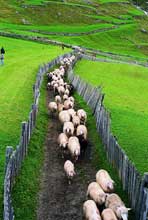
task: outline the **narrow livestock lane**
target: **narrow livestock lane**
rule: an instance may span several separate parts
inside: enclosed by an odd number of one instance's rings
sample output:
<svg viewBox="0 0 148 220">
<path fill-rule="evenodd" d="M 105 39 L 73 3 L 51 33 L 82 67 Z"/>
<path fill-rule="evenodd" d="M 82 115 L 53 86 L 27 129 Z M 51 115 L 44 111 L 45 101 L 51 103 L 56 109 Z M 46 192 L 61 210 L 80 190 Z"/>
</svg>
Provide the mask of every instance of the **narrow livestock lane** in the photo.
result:
<svg viewBox="0 0 148 220">
<path fill-rule="evenodd" d="M 93 180 L 94 180 L 96 172 L 92 166 L 90 160 L 86 159 L 82 159 L 78 161 L 75 165 L 76 169 L 76 175 L 73 180 L 71 185 L 69 185 L 66 176 L 65 176 L 63 167 L 64 163 L 64 159 L 62 158 L 60 150 L 57 143 L 57 139 L 60 132 L 62 128 L 60 124 L 57 116 L 53 117 L 49 116 L 49 124 L 45 144 L 45 156 L 44 163 L 42 171 L 41 180 L 41 189 L 39 193 L 39 197 L 37 215 L 37 220 L 79 220 L 83 219 L 82 209 L 83 203 L 86 199 L 86 194 L 88 183 Z M 51 91 L 47 98 L 47 104 L 54 99 L 54 97 Z"/>
</svg>

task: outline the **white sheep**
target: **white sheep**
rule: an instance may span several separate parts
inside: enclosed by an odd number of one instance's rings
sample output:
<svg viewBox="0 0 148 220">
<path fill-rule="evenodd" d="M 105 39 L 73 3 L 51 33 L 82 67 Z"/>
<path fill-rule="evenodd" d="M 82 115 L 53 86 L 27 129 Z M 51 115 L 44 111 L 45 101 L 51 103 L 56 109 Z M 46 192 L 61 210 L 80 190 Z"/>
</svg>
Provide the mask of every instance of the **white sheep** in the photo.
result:
<svg viewBox="0 0 148 220">
<path fill-rule="evenodd" d="M 65 100 L 64 103 L 64 109 L 67 110 L 74 107 L 73 101 L 72 103 L 70 100 Z"/>
<path fill-rule="evenodd" d="M 83 212 L 86 220 L 101 220 L 100 213 L 97 207 L 95 202 L 92 200 L 88 200 L 84 202 L 83 207 Z"/>
<path fill-rule="evenodd" d="M 121 199 L 117 194 L 113 193 L 114 194 L 108 194 L 106 200 L 105 205 L 107 208 L 111 208 L 114 212 L 116 215 L 118 219 L 127 220 L 128 220 L 128 212 L 130 209 L 131 208 L 126 208 L 125 205 Z"/>
<path fill-rule="evenodd" d="M 65 133 L 68 137 L 73 135 L 74 133 L 74 126 L 72 122 L 68 121 L 66 122 L 64 122 L 63 129 L 63 133 Z"/>
<path fill-rule="evenodd" d="M 98 205 L 103 205 L 105 203 L 106 197 L 106 193 L 105 193 L 97 182 L 93 182 L 89 184 L 87 192 L 87 196 L 91 196 L 89 197 L 94 200 Z"/>
<path fill-rule="evenodd" d="M 87 129 L 85 125 L 79 125 L 76 130 L 76 135 L 77 137 L 81 137 L 85 139 L 86 141 L 87 139 Z"/>
<path fill-rule="evenodd" d="M 80 155 L 80 144 L 78 138 L 74 136 L 73 136 L 69 138 L 68 143 L 68 148 L 70 152 L 71 155 L 75 161 L 78 160 L 78 156 Z"/>
<path fill-rule="evenodd" d="M 60 133 L 58 137 L 58 143 L 61 148 L 66 149 L 66 148 L 68 144 L 68 138 L 65 133 Z"/>
<path fill-rule="evenodd" d="M 53 113 L 57 111 L 57 106 L 56 102 L 51 102 L 48 104 L 48 108 L 51 113 Z"/>
<path fill-rule="evenodd" d="M 62 102 L 61 98 L 58 94 L 56 97 L 55 95 L 55 102 L 58 104 Z"/>
<path fill-rule="evenodd" d="M 114 183 L 115 183 L 111 178 L 109 174 L 106 170 L 102 169 L 100 169 L 96 174 L 96 180 L 98 184 L 99 182 L 99 184 L 106 193 L 110 193 L 114 191 Z"/>
<path fill-rule="evenodd" d="M 63 96 L 65 91 L 65 88 L 63 86 L 59 86 L 58 88 L 58 92 L 60 96 Z"/>
<path fill-rule="evenodd" d="M 72 118 L 72 122 L 73 122 L 75 128 L 77 128 L 78 125 L 79 127 L 80 123 L 80 118 L 76 115 L 75 114 Z"/>
<path fill-rule="evenodd" d="M 74 168 L 74 164 L 69 160 L 67 160 L 64 164 L 64 170 L 67 176 L 69 184 L 71 183 L 71 181 L 76 174 Z"/>
<path fill-rule="evenodd" d="M 87 115 L 85 111 L 83 109 L 79 109 L 77 112 L 77 114 L 79 117 L 82 124 L 85 124 L 87 119 Z"/>
<path fill-rule="evenodd" d="M 72 108 L 71 108 L 67 110 L 71 118 L 72 118 L 76 115 L 76 111 Z"/>
<path fill-rule="evenodd" d="M 59 115 L 59 119 L 62 124 L 64 124 L 66 122 L 70 121 L 70 117 L 69 113 L 65 110 L 64 110 L 60 112 Z"/>
</svg>

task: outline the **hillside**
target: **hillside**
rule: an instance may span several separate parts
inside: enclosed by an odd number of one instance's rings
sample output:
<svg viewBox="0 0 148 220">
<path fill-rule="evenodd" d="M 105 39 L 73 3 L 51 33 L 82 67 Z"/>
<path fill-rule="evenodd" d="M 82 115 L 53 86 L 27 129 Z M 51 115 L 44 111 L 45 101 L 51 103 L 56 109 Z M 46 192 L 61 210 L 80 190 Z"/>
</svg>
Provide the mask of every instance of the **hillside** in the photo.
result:
<svg viewBox="0 0 148 220">
<path fill-rule="evenodd" d="M 145 59 L 148 54 L 148 26 L 147 28 L 148 17 L 140 10 L 127 1 L 97 1 L 91 0 L 88 5 L 86 1 L 46 1 L 10 1 L 2 1 L 2 6 L 0 20 L 0 27 L 1 31 L 13 32 L 24 35 L 39 36 L 50 39 L 61 41 L 63 42 L 86 47 L 93 48 L 107 52 L 112 52 L 123 55 L 132 55 L 137 59 L 141 57 Z M 85 32 L 86 35 L 75 36 L 75 33 Z M 60 36 L 60 32 L 65 33 L 65 36 Z M 90 31 L 96 31 L 93 33 Z M 69 36 L 70 32 L 72 36 Z"/>
</svg>

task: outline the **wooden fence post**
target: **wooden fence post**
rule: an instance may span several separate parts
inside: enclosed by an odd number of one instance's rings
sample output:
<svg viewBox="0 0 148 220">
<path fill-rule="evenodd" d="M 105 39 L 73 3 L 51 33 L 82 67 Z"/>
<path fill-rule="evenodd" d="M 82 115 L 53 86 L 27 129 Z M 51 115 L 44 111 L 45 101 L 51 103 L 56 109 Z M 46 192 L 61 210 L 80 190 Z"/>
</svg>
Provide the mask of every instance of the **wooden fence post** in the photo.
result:
<svg viewBox="0 0 148 220">
<path fill-rule="evenodd" d="M 25 121 L 23 122 L 22 123 L 22 141 L 23 139 L 22 148 L 22 154 L 24 160 L 25 155 L 26 157 L 27 151 L 27 122 Z"/>
<path fill-rule="evenodd" d="M 142 192 L 140 204 L 140 216 L 139 220 L 148 220 L 148 173 L 145 173 L 143 177 L 142 186 Z"/>
<path fill-rule="evenodd" d="M 11 156 L 13 152 L 13 147 L 11 146 L 7 146 L 6 149 L 6 155 L 5 168 L 5 172 L 6 174 L 7 166 L 8 164 Z"/>
</svg>

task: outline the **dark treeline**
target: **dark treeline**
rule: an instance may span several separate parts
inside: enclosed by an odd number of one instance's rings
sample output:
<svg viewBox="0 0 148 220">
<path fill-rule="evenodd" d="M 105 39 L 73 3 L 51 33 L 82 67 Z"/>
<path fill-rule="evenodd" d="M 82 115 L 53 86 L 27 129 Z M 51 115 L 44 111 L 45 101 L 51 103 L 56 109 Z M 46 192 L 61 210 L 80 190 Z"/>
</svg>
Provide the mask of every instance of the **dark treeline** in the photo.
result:
<svg viewBox="0 0 148 220">
<path fill-rule="evenodd" d="M 133 2 L 137 5 L 142 7 L 143 9 L 148 10 L 148 0 L 133 0 Z"/>
</svg>

